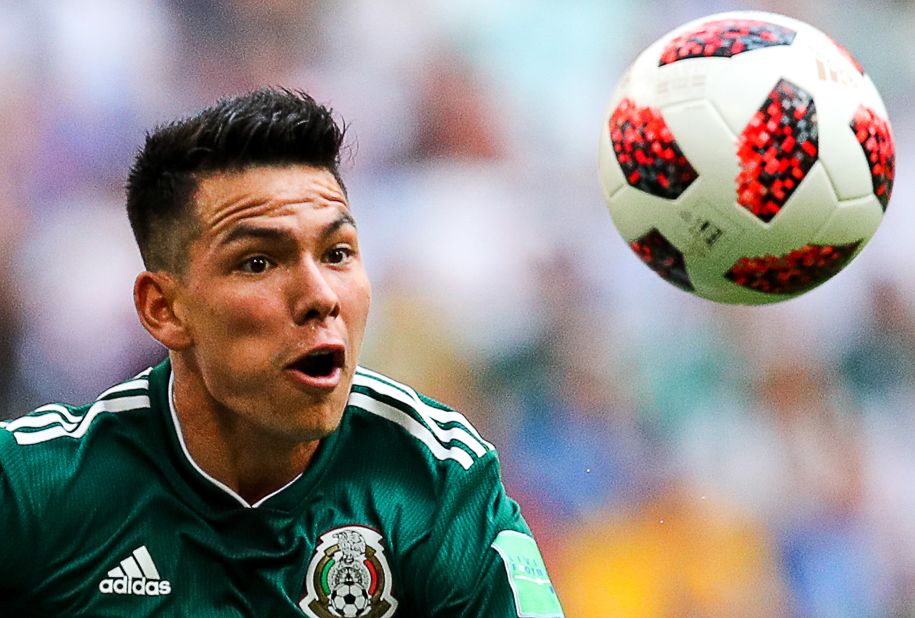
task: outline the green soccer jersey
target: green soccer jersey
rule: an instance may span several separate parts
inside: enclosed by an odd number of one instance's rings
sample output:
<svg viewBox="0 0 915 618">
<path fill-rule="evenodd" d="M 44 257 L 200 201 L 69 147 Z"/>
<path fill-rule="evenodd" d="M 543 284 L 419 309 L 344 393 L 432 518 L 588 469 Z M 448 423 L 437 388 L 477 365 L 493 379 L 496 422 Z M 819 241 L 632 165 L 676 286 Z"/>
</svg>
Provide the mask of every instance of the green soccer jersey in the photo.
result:
<svg viewBox="0 0 915 618">
<path fill-rule="evenodd" d="M 41 407 L 27 416 L 0 424 L 0 458 L 0 616 L 179 616 L 183 617 L 284 616 L 389 618 L 394 617 L 557 617 L 563 614 L 536 545 L 516 503 L 503 492 L 496 452 L 460 414 L 374 372 L 359 368 L 339 430 L 322 441 L 308 469 L 291 483 L 252 505 L 200 469 L 188 454 L 172 404 L 171 366 L 168 361 L 104 392 L 94 403 L 79 407 L 54 404 Z"/>
</svg>

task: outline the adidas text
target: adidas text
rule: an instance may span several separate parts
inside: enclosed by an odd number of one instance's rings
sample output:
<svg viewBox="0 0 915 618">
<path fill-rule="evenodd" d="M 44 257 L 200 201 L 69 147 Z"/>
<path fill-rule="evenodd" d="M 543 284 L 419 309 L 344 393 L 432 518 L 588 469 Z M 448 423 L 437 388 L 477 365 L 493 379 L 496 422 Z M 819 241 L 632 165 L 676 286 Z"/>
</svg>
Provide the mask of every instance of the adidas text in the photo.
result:
<svg viewBox="0 0 915 618">
<path fill-rule="evenodd" d="M 145 596 L 151 596 L 168 595 L 171 591 L 171 585 L 169 581 L 163 580 L 149 580 L 145 578 L 136 579 L 127 577 L 120 578 L 107 578 L 102 580 L 99 584 L 99 588 L 100 592 L 107 594 L 140 595 Z"/>
</svg>

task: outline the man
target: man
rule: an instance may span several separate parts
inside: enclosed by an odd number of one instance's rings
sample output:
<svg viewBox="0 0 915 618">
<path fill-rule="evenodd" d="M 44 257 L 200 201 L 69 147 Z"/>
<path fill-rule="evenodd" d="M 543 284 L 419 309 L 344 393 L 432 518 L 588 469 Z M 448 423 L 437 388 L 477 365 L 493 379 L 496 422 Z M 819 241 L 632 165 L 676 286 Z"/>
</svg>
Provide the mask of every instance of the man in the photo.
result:
<svg viewBox="0 0 915 618">
<path fill-rule="evenodd" d="M 353 217 L 337 168 L 343 135 L 328 111 L 303 93 L 267 89 L 221 102 L 191 118 L 163 126 L 148 136 L 128 179 L 127 211 L 147 270 L 137 277 L 133 295 L 141 324 L 168 349 L 168 359 L 80 407 L 52 404 L 4 424 L 0 436 L 0 615 L 117 616 L 505 617 L 563 615 L 538 550 L 516 504 L 504 494 L 495 451 L 460 414 L 387 377 L 356 366 L 371 297 Z"/>
</svg>

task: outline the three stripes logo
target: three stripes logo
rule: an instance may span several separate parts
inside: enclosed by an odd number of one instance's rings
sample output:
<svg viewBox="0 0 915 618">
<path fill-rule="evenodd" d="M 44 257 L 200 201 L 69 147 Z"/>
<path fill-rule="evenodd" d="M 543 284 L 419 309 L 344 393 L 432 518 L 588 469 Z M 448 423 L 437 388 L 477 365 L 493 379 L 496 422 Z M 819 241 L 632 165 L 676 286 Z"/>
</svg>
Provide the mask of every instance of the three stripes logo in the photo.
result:
<svg viewBox="0 0 915 618">
<path fill-rule="evenodd" d="M 148 379 L 151 369 L 147 369 L 129 381 L 116 385 L 102 393 L 92 405 L 75 408 L 59 404 L 49 404 L 38 408 L 29 414 L 13 420 L 0 422 L 0 428 L 11 433 L 19 445 L 33 445 L 64 437 L 76 439 L 82 438 L 90 429 L 95 418 L 102 414 L 117 413 L 146 408 L 150 406 Z"/>
<path fill-rule="evenodd" d="M 116 567 L 107 572 L 108 577 L 99 582 L 99 591 L 105 594 L 111 594 L 151 596 L 167 595 L 171 593 L 171 582 L 162 579 L 145 545 L 136 549 Z"/>
<path fill-rule="evenodd" d="M 486 441 L 463 415 L 445 406 L 440 407 L 419 395 L 414 389 L 363 367 L 359 366 L 353 379 L 353 386 L 348 403 L 399 425 L 424 444 L 436 459 L 454 461 L 468 471 L 475 462 L 494 449 L 493 445 Z"/>
</svg>

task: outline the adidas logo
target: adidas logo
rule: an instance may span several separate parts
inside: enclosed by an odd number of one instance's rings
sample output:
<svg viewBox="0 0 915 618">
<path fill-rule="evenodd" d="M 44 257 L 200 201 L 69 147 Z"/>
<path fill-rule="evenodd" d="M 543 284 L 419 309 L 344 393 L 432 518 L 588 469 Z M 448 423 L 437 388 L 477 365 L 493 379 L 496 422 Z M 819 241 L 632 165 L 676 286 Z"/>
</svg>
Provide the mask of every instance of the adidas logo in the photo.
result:
<svg viewBox="0 0 915 618">
<path fill-rule="evenodd" d="M 149 596 L 169 595 L 171 591 L 170 581 L 162 580 L 156 567 L 145 545 L 136 549 L 116 567 L 107 573 L 108 577 L 99 582 L 99 591 L 106 594 L 136 595 Z"/>
</svg>

